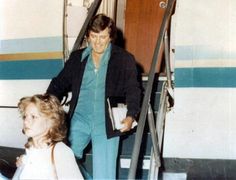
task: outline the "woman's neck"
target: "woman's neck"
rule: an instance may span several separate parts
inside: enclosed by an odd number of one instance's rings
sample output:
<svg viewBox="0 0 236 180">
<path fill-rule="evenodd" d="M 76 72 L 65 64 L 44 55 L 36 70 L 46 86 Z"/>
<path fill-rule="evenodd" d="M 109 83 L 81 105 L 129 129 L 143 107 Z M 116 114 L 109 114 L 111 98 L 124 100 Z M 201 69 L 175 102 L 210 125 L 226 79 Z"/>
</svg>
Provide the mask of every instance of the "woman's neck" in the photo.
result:
<svg viewBox="0 0 236 180">
<path fill-rule="evenodd" d="M 46 139 L 46 137 L 44 136 L 42 137 L 36 137 L 32 138 L 33 142 L 33 146 L 36 148 L 45 148 L 49 147 L 50 143 L 50 140 Z"/>
<path fill-rule="evenodd" d="M 33 147 L 37 149 L 40 149 L 49 147 L 48 143 L 39 142 L 41 143 L 33 141 Z"/>
</svg>

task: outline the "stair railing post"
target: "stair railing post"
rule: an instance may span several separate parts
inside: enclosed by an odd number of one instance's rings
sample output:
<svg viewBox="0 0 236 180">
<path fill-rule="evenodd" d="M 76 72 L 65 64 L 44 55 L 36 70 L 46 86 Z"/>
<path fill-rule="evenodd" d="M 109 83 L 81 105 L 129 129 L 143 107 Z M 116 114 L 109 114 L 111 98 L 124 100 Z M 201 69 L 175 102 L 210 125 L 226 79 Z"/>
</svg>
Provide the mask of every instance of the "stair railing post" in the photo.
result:
<svg viewBox="0 0 236 180">
<path fill-rule="evenodd" d="M 171 88 L 172 87 L 171 78 L 171 73 L 170 60 L 169 51 L 170 53 L 169 48 L 169 43 L 167 29 L 164 36 L 164 46 L 165 60 L 166 70 L 167 80 L 168 88 Z"/>
<path fill-rule="evenodd" d="M 149 103 L 148 114 L 148 122 L 151 136 L 152 142 L 153 148 L 152 146 L 150 162 L 150 167 L 148 175 L 148 179 L 152 180 L 153 179 L 157 179 L 158 175 L 158 170 L 161 165 L 160 157 L 160 153 L 158 140 L 157 133 L 155 126 L 154 119 L 153 111 L 150 104 Z"/>
<path fill-rule="evenodd" d="M 153 111 L 150 104 L 149 103 L 148 114 L 148 122 L 151 136 L 153 148 L 154 157 L 157 165 L 159 168 L 161 163 L 160 160 L 160 153 L 158 140 L 157 136 L 157 132 L 155 127 L 154 120 Z"/>
</svg>

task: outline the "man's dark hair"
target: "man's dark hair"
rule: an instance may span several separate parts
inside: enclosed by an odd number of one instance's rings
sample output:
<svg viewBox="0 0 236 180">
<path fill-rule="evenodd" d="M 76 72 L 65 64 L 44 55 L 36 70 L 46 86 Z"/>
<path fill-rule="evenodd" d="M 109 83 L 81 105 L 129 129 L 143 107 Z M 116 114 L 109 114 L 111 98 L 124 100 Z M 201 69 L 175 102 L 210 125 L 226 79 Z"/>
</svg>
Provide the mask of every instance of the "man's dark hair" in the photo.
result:
<svg viewBox="0 0 236 180">
<path fill-rule="evenodd" d="M 116 37 L 116 32 L 117 30 L 115 24 L 113 20 L 107 16 L 103 14 L 97 14 L 97 15 L 93 17 L 90 21 L 88 26 L 86 35 L 87 37 L 89 36 L 89 32 L 91 31 L 97 33 L 101 32 L 102 31 L 108 27 L 111 40 L 114 40 Z"/>
</svg>

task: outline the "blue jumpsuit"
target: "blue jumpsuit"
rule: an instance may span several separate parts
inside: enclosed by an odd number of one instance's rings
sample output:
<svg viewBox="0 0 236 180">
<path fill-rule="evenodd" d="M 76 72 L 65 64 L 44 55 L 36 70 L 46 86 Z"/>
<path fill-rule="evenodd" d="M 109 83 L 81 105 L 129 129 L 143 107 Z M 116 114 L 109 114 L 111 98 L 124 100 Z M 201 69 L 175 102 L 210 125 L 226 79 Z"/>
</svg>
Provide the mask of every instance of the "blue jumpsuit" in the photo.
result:
<svg viewBox="0 0 236 180">
<path fill-rule="evenodd" d="M 78 158 L 82 157 L 84 148 L 86 147 L 91 139 L 92 143 L 93 163 L 93 179 L 116 179 L 116 164 L 118 152 L 119 141 L 119 137 L 108 139 L 106 135 L 105 120 L 105 84 L 107 68 L 111 50 L 111 46 L 110 43 L 108 47 L 105 51 L 100 61 L 100 65 L 98 69 L 96 69 L 92 61 L 91 48 L 89 47 L 84 51 L 83 57 L 88 54 L 88 60 L 86 65 L 81 87 L 79 97 L 73 117 L 72 116 L 69 138 L 71 145 L 71 147 Z"/>
</svg>

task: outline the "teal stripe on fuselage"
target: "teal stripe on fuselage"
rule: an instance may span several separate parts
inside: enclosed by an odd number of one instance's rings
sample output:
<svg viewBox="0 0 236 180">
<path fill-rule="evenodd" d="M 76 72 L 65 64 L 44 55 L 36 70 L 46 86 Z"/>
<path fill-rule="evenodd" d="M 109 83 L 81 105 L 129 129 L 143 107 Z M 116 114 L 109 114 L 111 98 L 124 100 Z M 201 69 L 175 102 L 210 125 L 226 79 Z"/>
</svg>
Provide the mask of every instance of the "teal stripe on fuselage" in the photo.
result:
<svg viewBox="0 0 236 180">
<path fill-rule="evenodd" d="M 63 47 L 62 37 L 44 37 L 40 38 L 34 38 L 18 39 L 4 40 L 0 40 L 1 46 L 0 50 L 0 54 L 6 54 L 17 53 L 22 52 L 20 53 L 29 52 L 27 53 L 34 52 L 45 52 L 58 51 L 62 51 Z"/>
<path fill-rule="evenodd" d="M 17 61 L 0 61 L 0 80 L 4 80 L 23 79 L 50 79 L 58 74 L 61 69 L 63 68 L 64 62 L 62 59 L 53 59 L 44 60 L 46 59 L 42 60 L 37 60 Z"/>
<path fill-rule="evenodd" d="M 176 68 L 175 71 L 175 87 L 212 87 L 216 88 L 231 87 L 236 87 L 236 68 Z"/>
</svg>

